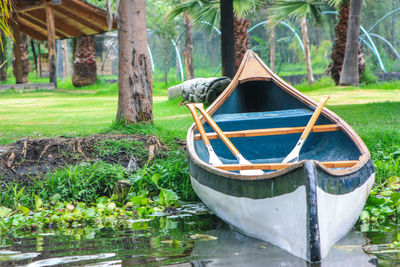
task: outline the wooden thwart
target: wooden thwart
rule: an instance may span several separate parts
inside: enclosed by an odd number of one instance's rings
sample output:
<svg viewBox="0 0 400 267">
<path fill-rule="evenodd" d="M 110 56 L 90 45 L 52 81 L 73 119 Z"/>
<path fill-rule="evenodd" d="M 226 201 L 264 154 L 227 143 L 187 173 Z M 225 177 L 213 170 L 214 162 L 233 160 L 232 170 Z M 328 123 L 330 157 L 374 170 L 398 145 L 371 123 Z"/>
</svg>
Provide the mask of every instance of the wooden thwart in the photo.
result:
<svg viewBox="0 0 400 267">
<path fill-rule="evenodd" d="M 272 170 L 277 170 L 282 169 L 288 167 L 294 163 L 265 163 L 257 164 L 255 163 L 250 165 L 238 164 L 234 164 L 214 165 L 214 168 L 215 167 L 222 170 L 232 171 L 247 170 L 253 169 Z M 357 164 L 358 160 L 351 160 L 349 161 L 337 161 L 319 162 L 319 163 L 328 168 L 341 168 L 352 167 Z"/>
<path fill-rule="evenodd" d="M 302 133 L 306 127 L 286 127 L 282 128 L 261 129 L 249 130 L 235 131 L 223 132 L 228 138 L 237 137 L 251 137 L 260 136 L 275 135 L 279 135 L 297 133 Z M 328 124 L 326 125 L 317 125 L 312 128 L 311 132 L 323 132 L 336 131 L 340 130 L 339 126 L 335 124 Z M 207 133 L 208 139 L 217 139 L 219 138 L 217 134 L 213 132 L 214 133 Z M 194 135 L 194 140 L 200 140 L 201 138 L 199 134 Z"/>
</svg>

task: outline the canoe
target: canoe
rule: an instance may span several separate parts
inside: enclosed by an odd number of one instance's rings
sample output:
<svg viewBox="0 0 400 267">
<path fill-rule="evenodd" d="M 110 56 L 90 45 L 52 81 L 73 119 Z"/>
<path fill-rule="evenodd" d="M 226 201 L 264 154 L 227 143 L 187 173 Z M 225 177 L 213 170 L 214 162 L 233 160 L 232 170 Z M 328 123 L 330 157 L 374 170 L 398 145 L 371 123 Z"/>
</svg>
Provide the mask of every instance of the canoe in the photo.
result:
<svg viewBox="0 0 400 267">
<path fill-rule="evenodd" d="M 300 152 L 299 161 L 294 163 L 281 163 L 296 144 L 317 105 L 314 101 L 298 91 L 271 71 L 254 52 L 248 51 L 231 83 L 207 110 L 213 119 L 243 156 L 250 164 L 239 164 L 237 160 L 202 117 L 201 121 L 213 148 L 222 164 L 212 165 L 208 163 L 209 157 L 208 151 L 199 135 L 195 123 L 189 128 L 187 136 L 187 145 L 190 177 L 193 189 L 202 201 L 217 215 L 235 229 L 243 234 L 269 242 L 296 256 L 311 262 L 318 262 L 328 255 L 329 249 L 350 231 L 360 214 L 374 182 L 375 173 L 368 149 L 362 140 L 348 124 L 333 112 L 324 108 Z M 260 169 L 264 172 L 258 175 L 242 175 L 239 170 Z"/>
</svg>

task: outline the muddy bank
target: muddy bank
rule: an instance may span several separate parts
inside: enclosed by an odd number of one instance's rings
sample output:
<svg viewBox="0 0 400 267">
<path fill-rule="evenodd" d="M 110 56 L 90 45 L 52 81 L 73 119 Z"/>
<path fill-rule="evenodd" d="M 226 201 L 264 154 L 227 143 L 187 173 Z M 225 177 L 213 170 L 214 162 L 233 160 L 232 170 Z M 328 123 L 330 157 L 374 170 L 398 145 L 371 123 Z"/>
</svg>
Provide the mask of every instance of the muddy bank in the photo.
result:
<svg viewBox="0 0 400 267">
<path fill-rule="evenodd" d="M 95 135 L 87 137 L 67 138 L 63 137 L 53 138 L 29 139 L 22 139 L 14 143 L 4 146 L 0 146 L 0 180 L 20 182 L 28 185 L 32 180 L 40 178 L 43 174 L 54 169 L 83 162 L 102 160 L 109 163 L 118 164 L 133 171 L 143 166 L 148 160 L 152 160 L 157 157 L 162 157 L 162 152 L 168 149 L 156 136 L 126 135 Z"/>
</svg>

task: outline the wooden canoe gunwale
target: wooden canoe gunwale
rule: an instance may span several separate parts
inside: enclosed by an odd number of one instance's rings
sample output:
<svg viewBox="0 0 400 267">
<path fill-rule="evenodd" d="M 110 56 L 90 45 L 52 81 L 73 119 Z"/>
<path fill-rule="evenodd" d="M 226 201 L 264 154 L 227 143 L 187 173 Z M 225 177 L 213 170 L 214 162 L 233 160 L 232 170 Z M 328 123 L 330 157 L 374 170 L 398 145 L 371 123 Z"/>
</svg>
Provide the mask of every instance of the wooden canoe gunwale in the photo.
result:
<svg viewBox="0 0 400 267">
<path fill-rule="evenodd" d="M 283 90 L 307 105 L 314 110 L 318 104 L 308 97 L 302 94 L 296 89 L 287 83 L 271 71 L 253 51 L 248 50 L 245 55 L 243 60 L 236 74 L 229 85 L 207 110 L 207 112 L 211 115 L 222 105 L 240 83 L 263 80 L 272 81 Z M 315 163 L 317 167 L 334 176 L 341 176 L 353 173 L 359 170 L 367 163 L 370 158 L 370 154 L 364 142 L 350 126 L 336 114 L 324 107 L 321 114 L 331 120 L 333 124 L 336 124 L 352 141 L 360 151 L 361 157 L 360 155 L 358 163 L 351 167 L 344 169 L 331 169 L 326 167 L 317 161 Z M 244 176 L 236 173 L 220 170 L 207 163 L 204 162 L 199 158 L 194 150 L 194 133 L 196 128 L 194 124 L 188 129 L 187 142 L 187 147 L 190 156 L 195 163 L 215 173 L 219 173 L 232 178 L 247 180 L 250 176 Z M 259 179 L 263 179 L 276 177 L 304 165 L 305 159 L 288 167 L 271 173 L 267 173 L 258 177 Z M 260 74 L 253 75 L 244 68 L 249 64 L 262 66 L 265 76 L 260 79 Z M 204 123 L 205 119 L 201 117 L 201 121 Z"/>
</svg>

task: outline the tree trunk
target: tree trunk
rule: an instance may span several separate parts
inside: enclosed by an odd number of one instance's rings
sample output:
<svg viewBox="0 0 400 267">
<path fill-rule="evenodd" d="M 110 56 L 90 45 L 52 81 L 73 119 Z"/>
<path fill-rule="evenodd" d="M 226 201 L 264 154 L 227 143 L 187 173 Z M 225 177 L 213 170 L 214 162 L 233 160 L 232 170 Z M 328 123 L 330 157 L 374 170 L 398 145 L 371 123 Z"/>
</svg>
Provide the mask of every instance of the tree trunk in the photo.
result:
<svg viewBox="0 0 400 267">
<path fill-rule="evenodd" d="M 8 65 L 6 61 L 7 60 L 5 52 L 6 51 L 7 43 L 7 37 L 5 37 L 4 33 L 1 33 L 2 42 L 3 46 L 3 49 L 0 48 L 0 67 L 1 65 L 0 72 L 0 81 L 7 81 L 8 77 L 7 72 Z"/>
<path fill-rule="evenodd" d="M 301 20 L 301 26 L 302 40 L 304 48 L 304 55 L 306 64 L 307 72 L 307 79 L 309 84 L 313 84 L 314 82 L 314 77 L 313 77 L 311 61 L 310 48 L 307 26 L 306 18 L 304 16 Z"/>
<path fill-rule="evenodd" d="M 222 75 L 232 78 L 235 74 L 236 70 L 235 69 L 235 63 L 234 59 L 235 55 L 234 40 L 233 17 L 234 17 L 233 12 L 233 0 L 220 0 L 220 17 L 221 39 L 221 57 L 222 71 Z"/>
<path fill-rule="evenodd" d="M 275 36 L 275 27 L 271 25 L 270 27 L 269 25 L 270 39 L 270 67 L 273 72 L 275 72 L 276 66 L 276 50 L 275 41 L 276 43 Z"/>
<path fill-rule="evenodd" d="M 235 59 L 235 66 L 236 70 L 238 69 L 242 60 L 244 55 L 249 48 L 249 36 L 247 32 L 248 29 L 250 25 L 250 20 L 249 20 L 245 18 L 238 18 L 235 14 L 234 19 L 234 37 Z"/>
<path fill-rule="evenodd" d="M 186 73 L 187 79 L 192 79 L 196 76 L 194 76 L 193 59 L 193 44 L 192 39 L 193 41 L 192 32 L 191 19 L 187 13 L 184 13 L 184 17 L 185 37 L 185 44 L 184 53 Z"/>
<path fill-rule="evenodd" d="M 350 14 L 348 22 L 348 27 L 345 53 L 343 67 L 340 77 L 339 83 L 342 85 L 358 85 L 360 78 L 360 74 L 358 66 L 358 52 L 360 48 L 359 38 L 360 24 L 360 18 L 361 12 L 362 0 L 351 0 L 350 5 Z"/>
<path fill-rule="evenodd" d="M 119 52 L 119 90 L 118 109 L 116 118 L 117 122 L 123 120 L 125 124 L 135 123 L 147 121 L 151 121 L 153 117 L 152 110 L 152 74 L 148 51 L 146 19 L 146 0 L 120 0 L 118 12 L 118 17 L 119 21 L 118 26 Z"/>
<path fill-rule="evenodd" d="M 15 40 L 13 50 L 14 50 L 13 71 L 14 76 L 16 79 L 16 83 L 18 84 L 27 83 L 28 81 L 28 75 L 31 69 L 30 63 L 28 57 L 28 53 L 27 36 L 23 34 L 17 30 L 14 30 L 14 34 L 13 35 Z"/>
<path fill-rule="evenodd" d="M 74 61 L 72 77 L 72 84 L 77 87 L 90 85 L 94 84 L 97 80 L 97 72 L 96 59 L 95 42 L 93 36 L 83 36 L 77 38 Z"/>
<path fill-rule="evenodd" d="M 330 73 L 332 78 L 338 86 L 340 78 L 344 61 L 348 28 L 349 15 L 350 7 L 350 0 L 342 0 L 340 7 L 339 16 L 339 21 L 335 28 L 336 39 L 333 47 L 331 56 L 332 62 L 325 73 Z M 358 70 L 360 74 L 365 67 L 365 62 L 362 51 L 359 45 L 358 54 Z"/>
</svg>

